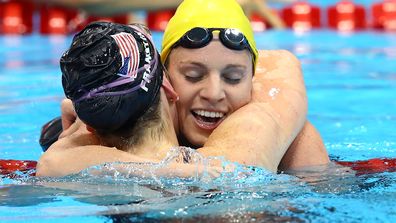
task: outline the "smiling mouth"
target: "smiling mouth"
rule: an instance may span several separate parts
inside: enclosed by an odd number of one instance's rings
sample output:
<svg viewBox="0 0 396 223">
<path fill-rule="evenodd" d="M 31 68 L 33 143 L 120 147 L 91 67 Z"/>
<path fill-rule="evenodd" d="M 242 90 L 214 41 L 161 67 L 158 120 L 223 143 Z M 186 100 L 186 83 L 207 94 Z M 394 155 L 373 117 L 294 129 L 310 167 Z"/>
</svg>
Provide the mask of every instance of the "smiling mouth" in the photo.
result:
<svg viewBox="0 0 396 223">
<path fill-rule="evenodd" d="M 214 112 L 202 110 L 193 110 L 192 113 L 195 118 L 197 125 L 203 129 L 212 130 L 218 126 L 225 117 L 225 113 L 219 112 Z"/>
</svg>

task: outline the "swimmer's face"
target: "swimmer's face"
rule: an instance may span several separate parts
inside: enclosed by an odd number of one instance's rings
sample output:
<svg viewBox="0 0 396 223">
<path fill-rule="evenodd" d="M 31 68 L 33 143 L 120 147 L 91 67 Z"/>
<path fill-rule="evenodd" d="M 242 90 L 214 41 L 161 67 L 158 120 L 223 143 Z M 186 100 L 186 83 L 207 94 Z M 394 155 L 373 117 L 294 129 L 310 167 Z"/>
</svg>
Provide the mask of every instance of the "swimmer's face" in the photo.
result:
<svg viewBox="0 0 396 223">
<path fill-rule="evenodd" d="M 179 95 L 180 99 L 177 103 L 178 120 L 180 135 L 191 144 L 195 146 L 202 146 L 215 128 L 228 116 L 239 108 L 246 104 L 251 100 L 252 83 L 252 57 L 248 50 L 236 51 L 227 48 L 215 37 L 206 47 L 195 49 L 188 49 L 180 47 L 173 49 L 168 58 L 168 69 L 172 85 Z"/>
</svg>

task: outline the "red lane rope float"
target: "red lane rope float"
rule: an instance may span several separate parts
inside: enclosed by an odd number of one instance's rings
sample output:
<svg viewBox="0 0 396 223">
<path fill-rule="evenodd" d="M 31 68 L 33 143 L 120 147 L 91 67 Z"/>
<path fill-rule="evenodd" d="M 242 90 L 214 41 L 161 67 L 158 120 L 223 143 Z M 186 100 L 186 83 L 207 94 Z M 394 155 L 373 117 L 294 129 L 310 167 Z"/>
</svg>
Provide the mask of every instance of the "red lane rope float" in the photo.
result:
<svg viewBox="0 0 396 223">
<path fill-rule="evenodd" d="M 6 34 L 28 34 L 32 33 L 33 29 L 33 17 L 34 5 L 31 1 L 13 0 L 5 1 L 0 2 L 0 32 Z"/>
<path fill-rule="evenodd" d="M 389 31 L 396 31 L 396 0 L 385 0 L 385 1 L 372 5 L 371 11 L 372 11 L 373 24 L 372 24 L 374 28 L 379 29 L 383 29 Z"/>
<path fill-rule="evenodd" d="M 374 159 L 358 161 L 336 161 L 336 163 L 341 165 L 344 166 L 349 167 L 357 172 L 356 175 L 372 174 L 376 173 L 389 172 L 396 172 L 396 159 L 392 158 L 374 158 Z"/>
<path fill-rule="evenodd" d="M 30 172 L 30 174 L 28 175 L 34 176 L 37 163 L 37 161 L 27 160 L 0 160 L 0 175 L 5 175 L 5 176 L 13 178 L 17 176 L 17 172 L 27 173 Z"/>
<path fill-rule="evenodd" d="M 262 32 L 273 28 L 265 18 L 256 13 L 252 13 L 251 17 L 250 18 L 250 22 L 254 32 Z M 273 14 L 280 16 L 278 11 L 274 9 L 272 9 Z"/>
<path fill-rule="evenodd" d="M 298 31 L 306 31 L 310 30 L 314 28 L 321 28 L 321 12 L 319 7 L 311 4 L 305 1 L 298 1 L 285 8 L 282 11 L 282 17 L 286 25 L 291 28 Z"/>
<path fill-rule="evenodd" d="M 40 9 L 40 33 L 46 35 L 66 35 L 76 31 L 72 26 L 71 21 L 77 17 L 78 12 L 75 10 L 71 10 L 59 7 L 50 6 L 46 5 L 42 5 Z"/>
<path fill-rule="evenodd" d="M 330 28 L 337 29 L 341 31 L 352 31 L 358 29 L 362 29 L 366 28 L 366 13 L 365 8 L 361 5 L 354 4 L 352 1 L 346 0 L 342 0 L 335 5 L 331 6 L 327 9 L 328 24 Z"/>
<path fill-rule="evenodd" d="M 104 21 L 117 23 L 124 24 L 128 24 L 129 22 L 129 16 L 127 15 L 118 15 L 116 16 L 89 16 L 86 22 L 87 22 L 87 24 L 97 21 Z"/>
<path fill-rule="evenodd" d="M 82 13 L 78 13 L 71 21 L 72 24 L 70 25 L 72 32 L 78 32 L 80 31 L 86 26 L 90 23 L 97 21 L 104 21 L 117 23 L 124 24 L 128 24 L 130 19 L 129 20 L 129 15 L 125 15 L 109 16 L 98 16 L 92 15 L 85 17 L 87 16 Z"/>
<path fill-rule="evenodd" d="M 160 11 L 152 11 L 147 13 L 146 21 L 148 29 L 155 31 L 164 31 L 170 19 L 171 19 L 175 12 L 175 10 L 162 10 Z"/>
</svg>

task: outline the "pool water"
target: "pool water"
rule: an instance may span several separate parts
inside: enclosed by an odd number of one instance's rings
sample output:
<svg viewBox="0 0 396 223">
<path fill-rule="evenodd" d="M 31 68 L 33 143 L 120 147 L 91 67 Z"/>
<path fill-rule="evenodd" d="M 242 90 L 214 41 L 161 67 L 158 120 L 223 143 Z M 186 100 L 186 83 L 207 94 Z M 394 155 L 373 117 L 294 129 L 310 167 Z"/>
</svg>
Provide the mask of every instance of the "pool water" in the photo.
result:
<svg viewBox="0 0 396 223">
<path fill-rule="evenodd" d="M 330 165 L 323 173 L 314 169 L 292 175 L 280 174 L 276 176 L 263 170 L 242 168 L 212 181 L 200 176 L 187 180 L 151 178 L 147 179 L 129 178 L 118 175 L 111 177 L 94 177 L 89 171 L 59 179 L 43 179 L 24 177 L 14 180 L 3 176 L 0 181 L 0 222 L 26 221 L 31 222 L 61 221 L 102 222 L 141 222 L 182 220 L 188 222 L 206 221 L 233 222 L 259 221 L 288 222 L 396 222 L 396 210 L 394 203 L 396 196 L 396 174 L 391 172 L 357 175 L 347 168 Z M 330 155 L 334 159 L 347 161 L 362 160 L 380 157 L 396 158 L 396 34 L 370 31 L 346 34 L 323 30 L 306 33 L 296 33 L 289 31 L 271 31 L 256 34 L 259 49 L 286 49 L 291 51 L 300 59 L 305 78 L 309 100 L 309 119 L 320 131 Z M 71 37 L 50 37 L 32 35 L 15 37 L 0 36 L 0 159 L 37 160 L 42 153 L 38 141 L 41 125 L 59 114 L 59 105 L 63 95 L 58 61 L 62 53 L 70 45 Z M 159 45 L 163 33 L 154 33 L 155 42 Z"/>
</svg>

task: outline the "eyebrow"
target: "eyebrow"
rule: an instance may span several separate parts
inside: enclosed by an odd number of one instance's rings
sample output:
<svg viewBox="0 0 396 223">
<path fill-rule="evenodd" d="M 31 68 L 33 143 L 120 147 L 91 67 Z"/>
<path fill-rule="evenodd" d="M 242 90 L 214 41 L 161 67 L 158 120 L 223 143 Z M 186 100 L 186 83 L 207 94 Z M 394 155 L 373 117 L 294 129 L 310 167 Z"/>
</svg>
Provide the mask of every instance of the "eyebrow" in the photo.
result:
<svg viewBox="0 0 396 223">
<path fill-rule="evenodd" d="M 229 64 L 222 70 L 233 69 L 235 68 L 240 69 L 245 69 L 246 71 L 247 67 L 247 66 L 239 64 Z"/>
<path fill-rule="evenodd" d="M 193 61 L 181 61 L 180 64 L 183 65 L 187 64 L 188 65 L 194 65 L 200 67 L 206 68 L 207 67 L 204 63 Z M 245 69 L 247 68 L 247 66 L 239 64 L 227 64 L 223 70 L 226 69 L 238 68 Z"/>
<path fill-rule="evenodd" d="M 192 65 L 203 68 L 207 68 L 207 67 L 204 63 L 193 61 L 189 61 L 189 60 L 187 61 L 182 61 L 178 64 L 183 65 Z"/>
</svg>

